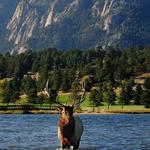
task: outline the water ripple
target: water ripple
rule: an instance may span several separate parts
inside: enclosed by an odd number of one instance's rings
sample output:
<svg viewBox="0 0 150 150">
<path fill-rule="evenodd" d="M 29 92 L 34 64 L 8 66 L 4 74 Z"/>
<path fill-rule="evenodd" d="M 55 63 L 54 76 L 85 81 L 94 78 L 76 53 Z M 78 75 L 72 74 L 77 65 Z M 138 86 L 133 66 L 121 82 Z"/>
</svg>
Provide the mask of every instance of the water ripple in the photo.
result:
<svg viewBox="0 0 150 150">
<path fill-rule="evenodd" d="M 81 141 L 80 150 L 150 150 L 150 115 L 81 115 L 84 125 L 85 129 Z M 0 115 L 0 150 L 56 150 L 59 146 L 57 135 L 57 124 L 59 116 L 57 115 Z"/>
</svg>

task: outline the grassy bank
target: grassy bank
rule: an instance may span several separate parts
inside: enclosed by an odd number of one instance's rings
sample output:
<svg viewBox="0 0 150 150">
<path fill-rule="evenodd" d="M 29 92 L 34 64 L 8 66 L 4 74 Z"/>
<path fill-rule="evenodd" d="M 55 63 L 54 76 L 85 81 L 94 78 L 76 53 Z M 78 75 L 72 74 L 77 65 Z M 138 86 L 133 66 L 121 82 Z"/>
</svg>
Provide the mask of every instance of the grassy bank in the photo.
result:
<svg viewBox="0 0 150 150">
<path fill-rule="evenodd" d="M 83 104 L 82 104 L 80 108 L 82 108 L 77 110 L 78 113 L 91 114 L 99 113 L 100 114 L 117 113 L 127 113 L 131 114 L 138 113 L 150 113 L 150 109 L 145 109 L 143 105 L 127 105 L 123 107 L 123 110 L 121 105 L 114 105 L 109 107 L 109 110 L 107 106 L 107 105 L 104 104 L 103 106 L 95 107 Z M 59 112 L 55 109 L 54 105 L 51 105 L 51 108 L 49 104 L 43 104 L 42 106 L 39 104 L 29 104 L 33 107 L 26 112 L 20 109 L 16 109 L 16 106 L 12 103 L 6 107 L 8 108 L 7 110 L 0 110 L 0 114 L 21 114 L 26 113 L 41 114 L 57 113 Z M 1 108 L 3 106 L 7 106 L 3 104 L 0 104 Z"/>
<path fill-rule="evenodd" d="M 150 114 L 150 109 L 133 109 L 135 110 L 131 109 L 133 110 L 125 109 L 111 109 L 107 110 L 106 108 L 106 110 L 98 108 L 97 107 L 93 109 L 92 107 L 87 107 L 89 108 L 85 108 L 80 111 L 77 111 L 78 114 Z M 25 111 L 19 110 L 9 110 L 3 111 L 5 110 L 0 110 L 0 114 L 57 114 L 60 112 L 53 110 L 46 110 L 40 109 L 42 110 L 30 110 L 29 112 L 25 113 L 23 112 Z"/>
<path fill-rule="evenodd" d="M 126 105 L 122 107 L 122 106 L 118 104 L 110 106 L 109 109 L 107 103 L 102 103 L 102 105 L 97 107 L 94 107 L 89 100 L 89 94 L 87 94 L 86 100 L 82 103 L 80 107 L 81 109 L 77 111 L 80 113 L 99 113 L 103 114 L 110 113 L 150 113 L 150 109 L 145 109 L 143 105 Z M 9 103 L 8 105 L 6 104 L 0 103 L 0 108 L 5 107 L 9 107 L 7 108 L 9 109 L 5 110 L 0 109 L 0 114 L 20 114 L 24 113 L 23 110 L 19 110 L 14 107 L 17 105 L 29 105 L 33 107 L 29 112 L 29 113 L 33 113 L 37 114 L 42 113 L 40 114 L 47 113 L 58 113 L 55 109 L 54 105 L 51 105 L 51 108 L 49 102 L 47 105 L 46 103 L 42 104 L 31 104 L 27 103 L 27 99 L 24 97 L 22 98 L 14 104 L 15 103 Z M 59 100 L 61 103 L 65 104 L 67 103 L 68 105 L 72 103 L 70 101 L 69 103 L 70 97 L 70 93 L 60 93 Z"/>
</svg>

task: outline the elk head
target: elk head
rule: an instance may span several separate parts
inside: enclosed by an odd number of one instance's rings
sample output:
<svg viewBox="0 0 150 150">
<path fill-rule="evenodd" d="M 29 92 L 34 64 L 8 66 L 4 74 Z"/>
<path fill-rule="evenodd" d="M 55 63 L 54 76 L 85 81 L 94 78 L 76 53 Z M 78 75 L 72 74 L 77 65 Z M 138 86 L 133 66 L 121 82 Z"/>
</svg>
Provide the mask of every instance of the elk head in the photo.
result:
<svg viewBox="0 0 150 150">
<path fill-rule="evenodd" d="M 84 82 L 83 81 L 82 88 L 82 92 L 83 92 L 79 101 L 78 102 L 74 101 L 71 106 L 65 105 L 59 102 L 58 100 L 59 98 L 57 93 L 56 90 L 52 89 L 49 88 L 49 80 L 47 80 L 46 85 L 44 89 L 44 90 L 46 94 L 52 103 L 53 101 L 53 103 L 58 105 L 56 106 L 57 108 L 58 109 L 61 111 L 69 111 L 69 115 L 73 115 L 73 109 L 78 106 L 85 100 L 86 96 L 86 86 Z"/>
</svg>

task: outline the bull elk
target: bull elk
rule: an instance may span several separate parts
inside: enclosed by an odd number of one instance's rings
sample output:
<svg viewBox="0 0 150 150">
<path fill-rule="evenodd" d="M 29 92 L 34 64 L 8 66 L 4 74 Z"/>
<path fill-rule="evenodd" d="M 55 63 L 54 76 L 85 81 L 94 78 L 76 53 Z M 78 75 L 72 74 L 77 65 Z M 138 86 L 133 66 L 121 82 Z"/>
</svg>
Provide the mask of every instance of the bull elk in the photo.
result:
<svg viewBox="0 0 150 150">
<path fill-rule="evenodd" d="M 85 99 L 86 95 L 85 84 L 83 84 L 83 93 L 80 99 L 76 104 L 75 102 L 71 105 L 73 106 L 68 106 L 63 104 L 58 101 L 58 96 L 56 91 L 54 90 L 52 90 L 48 87 L 49 81 L 47 81 L 46 86 L 44 90 L 46 94 L 51 101 L 52 102 L 56 104 L 60 111 L 60 117 L 58 125 L 58 138 L 62 149 L 71 149 L 75 150 L 79 148 L 79 146 L 82 134 L 84 129 L 82 121 L 78 116 L 74 115 L 74 109 L 75 107 L 80 105 Z"/>
</svg>

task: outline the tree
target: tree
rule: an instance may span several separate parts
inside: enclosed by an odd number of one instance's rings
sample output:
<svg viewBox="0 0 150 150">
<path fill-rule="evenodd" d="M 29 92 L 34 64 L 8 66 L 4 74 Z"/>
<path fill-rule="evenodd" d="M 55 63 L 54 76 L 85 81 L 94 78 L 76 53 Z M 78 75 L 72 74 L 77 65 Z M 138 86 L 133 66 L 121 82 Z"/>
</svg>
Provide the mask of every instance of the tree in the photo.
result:
<svg viewBox="0 0 150 150">
<path fill-rule="evenodd" d="M 137 105 L 141 105 L 142 104 L 142 100 L 143 90 L 140 84 L 137 84 L 134 92 L 134 104 Z"/>
<path fill-rule="evenodd" d="M 124 105 L 129 105 L 130 104 L 130 100 L 133 98 L 133 93 L 132 84 L 130 80 L 126 82 L 125 90 L 126 94 L 126 98 L 124 102 L 126 104 Z"/>
<path fill-rule="evenodd" d="M 52 85 L 52 89 L 55 89 L 57 92 L 59 90 L 62 82 L 62 76 L 60 70 L 57 70 L 55 69 L 50 76 L 50 80 Z"/>
<path fill-rule="evenodd" d="M 11 93 L 12 95 L 11 89 L 11 85 L 9 81 L 5 81 L 2 86 L 3 86 L 3 92 L 1 93 L 2 97 L 2 102 L 7 104 L 8 105 L 11 101 Z"/>
<path fill-rule="evenodd" d="M 65 72 L 63 76 L 61 87 L 61 90 L 64 92 L 68 92 L 71 87 L 70 84 L 68 76 L 69 75 Z"/>
<path fill-rule="evenodd" d="M 37 101 L 36 102 L 37 98 L 37 90 L 36 81 L 33 79 L 28 75 L 23 81 L 23 87 L 24 91 L 27 96 L 29 104 L 30 103 L 36 103 Z"/>
<path fill-rule="evenodd" d="M 108 105 L 108 110 L 110 106 L 110 105 L 114 105 L 116 98 L 116 94 L 112 85 L 110 84 L 112 83 L 109 83 L 107 89 L 105 99 Z"/>
<path fill-rule="evenodd" d="M 41 108 L 44 102 L 45 102 L 46 98 L 44 95 L 45 94 L 42 94 L 38 96 L 38 102 L 41 106 Z"/>
<path fill-rule="evenodd" d="M 72 103 L 74 104 L 78 102 L 79 102 L 80 98 L 81 85 L 78 80 L 76 80 L 72 83 L 71 88 L 71 95 Z"/>
<path fill-rule="evenodd" d="M 98 82 L 100 83 L 104 81 L 104 74 L 103 70 L 104 72 L 103 65 L 103 59 L 99 59 L 97 62 L 97 64 L 96 68 L 97 66 L 96 71 L 96 75 L 95 75 Z"/>
<path fill-rule="evenodd" d="M 146 78 L 144 82 L 144 88 L 143 99 L 144 107 L 146 108 L 150 108 L 150 78 Z"/>
<path fill-rule="evenodd" d="M 6 62 L 4 57 L 2 57 L 4 56 L 0 54 L 0 79 L 4 77 L 5 76 L 6 68 Z"/>
<path fill-rule="evenodd" d="M 35 72 L 39 71 L 40 66 L 39 62 L 40 62 L 39 54 L 38 56 L 36 52 L 34 52 L 34 54 L 32 66 L 32 71 Z"/>
<path fill-rule="evenodd" d="M 15 77 L 9 81 L 5 81 L 3 85 L 3 92 L 2 96 L 3 98 L 3 102 L 8 104 L 9 103 L 11 102 L 14 103 L 18 100 L 16 99 L 19 99 L 20 93 L 19 89 L 20 87 L 16 77 Z"/>
<path fill-rule="evenodd" d="M 116 70 L 116 59 L 120 57 L 120 52 L 117 50 L 111 47 L 108 47 L 108 49 L 105 54 L 105 56 L 103 62 L 103 74 L 105 81 L 107 81 L 111 82 L 112 86 L 114 86 L 116 81 L 115 80 L 115 74 L 114 70 Z"/>
<path fill-rule="evenodd" d="M 120 102 L 122 106 L 122 110 L 123 108 L 125 100 L 126 102 L 126 97 L 125 84 L 121 84 L 121 90 L 119 98 Z"/>
<path fill-rule="evenodd" d="M 124 105 L 129 105 L 131 100 L 133 97 L 133 91 L 132 87 L 132 83 L 129 79 L 129 81 L 125 81 L 125 82 L 121 84 L 121 89 L 120 98 L 120 102 Z"/>
<path fill-rule="evenodd" d="M 43 90 L 45 86 L 46 82 L 48 78 L 48 68 L 45 64 L 45 66 L 41 67 L 39 72 L 39 76 L 38 85 L 39 90 Z"/>
<path fill-rule="evenodd" d="M 89 96 L 89 100 L 92 102 L 93 106 L 97 106 L 96 107 L 101 105 L 101 104 L 103 100 L 102 93 L 98 90 L 95 89 L 91 91 Z"/>
<path fill-rule="evenodd" d="M 120 58 L 117 58 L 116 60 L 117 64 L 115 69 L 116 71 L 115 70 L 115 75 L 116 77 L 119 81 L 124 80 L 130 79 L 133 74 L 133 69 L 131 65 L 129 65 L 127 61 L 128 57 L 127 55 L 123 53 Z"/>
</svg>

